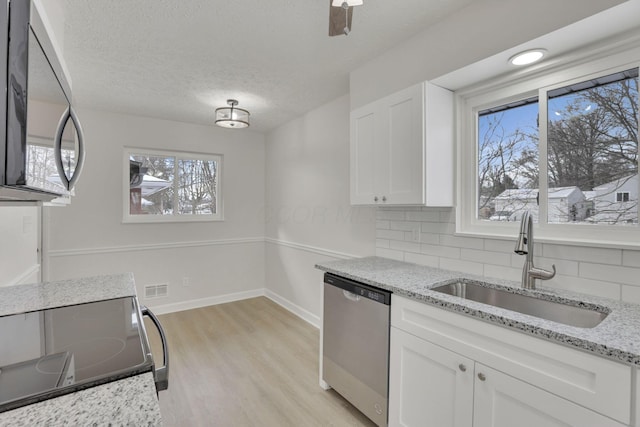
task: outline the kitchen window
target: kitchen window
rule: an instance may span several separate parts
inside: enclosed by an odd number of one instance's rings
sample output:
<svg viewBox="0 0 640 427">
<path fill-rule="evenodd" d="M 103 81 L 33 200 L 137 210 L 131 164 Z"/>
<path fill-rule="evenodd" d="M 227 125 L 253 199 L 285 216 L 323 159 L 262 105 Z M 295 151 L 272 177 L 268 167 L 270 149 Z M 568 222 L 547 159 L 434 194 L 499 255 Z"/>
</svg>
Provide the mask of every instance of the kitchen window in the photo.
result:
<svg viewBox="0 0 640 427">
<path fill-rule="evenodd" d="M 638 64 L 634 63 L 614 67 L 602 60 L 511 84 L 489 90 L 470 92 L 458 96 L 460 120 L 459 204 L 457 232 L 461 234 L 514 236 L 516 224 L 526 210 L 530 211 L 543 240 L 586 241 L 602 244 L 625 243 L 636 246 L 640 243 L 638 194 L 640 187 L 638 176 Z"/>
<path fill-rule="evenodd" d="M 176 222 L 222 220 L 221 176 L 222 166 L 222 156 L 196 153 L 177 152 L 131 148 L 125 149 L 123 166 L 123 210 L 124 222 Z"/>
</svg>

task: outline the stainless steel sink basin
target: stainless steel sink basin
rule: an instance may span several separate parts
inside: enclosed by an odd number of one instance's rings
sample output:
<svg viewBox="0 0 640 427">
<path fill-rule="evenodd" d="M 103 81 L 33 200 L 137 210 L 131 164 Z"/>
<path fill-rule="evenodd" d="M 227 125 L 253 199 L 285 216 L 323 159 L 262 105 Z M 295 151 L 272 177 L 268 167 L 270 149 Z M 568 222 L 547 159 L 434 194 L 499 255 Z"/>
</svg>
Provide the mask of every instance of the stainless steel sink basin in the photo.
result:
<svg viewBox="0 0 640 427">
<path fill-rule="evenodd" d="M 451 283 L 431 288 L 435 291 L 494 306 L 552 321 L 572 326 L 584 328 L 593 328 L 603 321 L 607 316 L 609 312 L 603 312 L 592 309 L 555 302 L 534 297 L 510 292 L 505 290 L 483 286 L 476 283 L 458 281 Z"/>
</svg>

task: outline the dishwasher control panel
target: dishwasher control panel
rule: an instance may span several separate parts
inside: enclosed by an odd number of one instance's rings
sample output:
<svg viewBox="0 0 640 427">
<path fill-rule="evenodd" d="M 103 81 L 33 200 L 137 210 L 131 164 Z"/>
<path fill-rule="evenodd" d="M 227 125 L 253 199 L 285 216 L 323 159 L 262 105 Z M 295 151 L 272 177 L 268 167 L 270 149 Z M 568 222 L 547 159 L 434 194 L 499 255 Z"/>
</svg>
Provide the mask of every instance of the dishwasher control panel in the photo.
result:
<svg viewBox="0 0 640 427">
<path fill-rule="evenodd" d="M 386 305 L 390 305 L 391 292 L 358 282 L 347 279 L 343 277 L 335 276 L 329 273 L 325 273 L 324 282 L 326 283 L 340 288 L 355 295 L 375 301 Z"/>
</svg>

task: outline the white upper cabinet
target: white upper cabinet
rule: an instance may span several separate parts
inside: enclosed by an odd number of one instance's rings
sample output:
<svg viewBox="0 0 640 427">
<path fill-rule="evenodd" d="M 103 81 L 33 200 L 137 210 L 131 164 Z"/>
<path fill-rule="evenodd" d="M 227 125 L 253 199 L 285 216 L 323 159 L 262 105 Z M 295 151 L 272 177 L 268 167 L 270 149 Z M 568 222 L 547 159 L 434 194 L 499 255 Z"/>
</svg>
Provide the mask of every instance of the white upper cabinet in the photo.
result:
<svg viewBox="0 0 640 427">
<path fill-rule="evenodd" d="M 408 88 L 352 111 L 350 116 L 351 136 L 350 164 L 351 168 L 351 204 L 356 205 L 408 205 L 453 206 L 454 182 L 453 93 L 447 90 L 426 82 Z"/>
</svg>

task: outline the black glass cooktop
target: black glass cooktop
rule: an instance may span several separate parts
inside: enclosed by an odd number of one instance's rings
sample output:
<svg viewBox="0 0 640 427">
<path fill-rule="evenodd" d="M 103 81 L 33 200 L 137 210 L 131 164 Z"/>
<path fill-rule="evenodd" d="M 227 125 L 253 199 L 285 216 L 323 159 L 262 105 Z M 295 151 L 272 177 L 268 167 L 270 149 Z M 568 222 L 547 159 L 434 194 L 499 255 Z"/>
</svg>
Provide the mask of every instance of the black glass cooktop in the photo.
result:
<svg viewBox="0 0 640 427">
<path fill-rule="evenodd" d="M 136 298 L 128 297 L 0 317 L 0 412 L 92 386 L 153 370 L 153 363 Z"/>
</svg>

